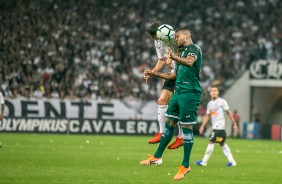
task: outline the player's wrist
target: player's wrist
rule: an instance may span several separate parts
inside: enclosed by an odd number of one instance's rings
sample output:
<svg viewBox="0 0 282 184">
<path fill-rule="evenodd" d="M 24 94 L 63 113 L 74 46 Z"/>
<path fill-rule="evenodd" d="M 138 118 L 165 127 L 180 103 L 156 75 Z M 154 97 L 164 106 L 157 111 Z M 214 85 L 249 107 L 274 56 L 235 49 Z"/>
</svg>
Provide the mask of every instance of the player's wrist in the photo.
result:
<svg viewBox="0 0 282 184">
<path fill-rule="evenodd" d="M 170 55 L 171 57 L 169 58 L 174 59 L 176 55 L 174 55 L 176 54 L 172 52 Z"/>
</svg>

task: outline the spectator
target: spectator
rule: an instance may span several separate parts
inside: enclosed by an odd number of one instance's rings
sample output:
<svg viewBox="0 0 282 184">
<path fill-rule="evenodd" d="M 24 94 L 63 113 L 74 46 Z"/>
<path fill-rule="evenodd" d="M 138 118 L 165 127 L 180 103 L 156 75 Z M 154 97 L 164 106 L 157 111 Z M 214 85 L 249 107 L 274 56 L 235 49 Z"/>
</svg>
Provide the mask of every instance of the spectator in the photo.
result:
<svg viewBox="0 0 282 184">
<path fill-rule="evenodd" d="M 238 129 L 237 135 L 235 135 L 235 133 L 233 129 L 232 127 L 231 129 L 231 135 L 232 137 L 237 136 L 235 137 L 240 137 L 240 117 L 237 111 L 238 110 L 234 110 L 232 115 L 235 122 L 236 122 Z"/>
<path fill-rule="evenodd" d="M 0 121 L 2 121 L 4 117 L 4 115 L 5 101 L 2 93 L 0 90 Z"/>
<path fill-rule="evenodd" d="M 158 92 L 155 91 L 162 81 L 157 79 L 153 80 L 146 86 L 141 76 L 138 75 L 140 68 L 151 68 L 155 60 L 154 46 L 144 34 L 146 25 L 151 22 L 154 17 L 177 28 L 187 26 L 193 31 L 198 31 L 195 40 L 199 40 L 197 44 L 202 47 L 205 65 L 203 69 L 203 95 L 212 83 L 219 83 L 222 87 L 228 79 L 233 79 L 255 59 L 266 58 L 281 60 L 281 38 L 282 32 L 280 11 L 282 7 L 282 1 L 277 0 L 263 1 L 252 1 L 242 0 L 234 2 L 227 2 L 223 0 L 209 1 L 199 0 L 190 3 L 182 0 L 178 3 L 166 0 L 132 1 L 110 1 L 97 0 L 77 1 L 73 0 L 59 1 L 50 0 L 34 1 L 22 1 L 12 0 L 0 2 L 0 77 L 1 85 L 4 91 L 10 90 L 15 95 L 19 96 L 32 97 L 39 85 L 44 97 L 69 98 L 119 98 L 132 97 L 147 100 L 156 100 Z M 144 67 L 143 63 L 148 63 Z"/>
</svg>

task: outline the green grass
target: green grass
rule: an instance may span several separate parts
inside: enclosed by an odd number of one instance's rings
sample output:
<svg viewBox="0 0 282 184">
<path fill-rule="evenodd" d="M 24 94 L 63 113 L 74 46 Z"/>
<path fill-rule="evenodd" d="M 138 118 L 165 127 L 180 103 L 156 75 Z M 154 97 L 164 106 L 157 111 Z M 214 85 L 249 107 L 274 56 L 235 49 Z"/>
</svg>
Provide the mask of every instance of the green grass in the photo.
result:
<svg viewBox="0 0 282 184">
<path fill-rule="evenodd" d="M 13 184 L 22 183 L 32 184 L 37 183 L 43 184 L 60 183 L 86 184 L 90 183 L 101 184 L 106 183 L 123 184 L 132 183 L 136 184 L 141 183 L 154 183 L 158 184 L 169 183 L 175 183 L 173 177 L 177 171 L 177 167 L 181 165 L 183 148 L 174 151 L 166 150 L 163 157 L 163 165 L 159 166 L 139 166 L 140 160 L 146 159 L 148 153 L 154 153 L 158 145 L 150 145 L 146 143 L 148 136 L 130 136 L 64 135 L 24 134 L 6 134 L 0 133 L 0 139 L 2 146 L 0 149 L 0 183 L 3 184 L 9 183 Z M 230 168 L 225 166 L 227 161 L 219 146 L 217 145 L 213 154 L 207 167 L 201 167 L 197 166 L 192 162 L 202 158 L 205 151 L 208 139 L 196 136 L 191 158 L 191 172 L 180 182 L 188 183 L 207 184 L 211 183 L 218 184 L 239 184 L 243 183 L 248 184 L 261 184 L 282 183 L 282 143 L 278 141 L 252 140 L 228 139 L 228 143 L 237 162 L 238 166 Z"/>
</svg>

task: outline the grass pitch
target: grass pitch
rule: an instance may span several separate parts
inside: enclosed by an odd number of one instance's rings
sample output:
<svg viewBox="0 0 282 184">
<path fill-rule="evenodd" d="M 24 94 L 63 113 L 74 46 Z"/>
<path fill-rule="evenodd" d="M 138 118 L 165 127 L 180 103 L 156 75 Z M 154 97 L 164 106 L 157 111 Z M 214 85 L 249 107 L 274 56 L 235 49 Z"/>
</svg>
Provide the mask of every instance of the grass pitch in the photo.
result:
<svg viewBox="0 0 282 184">
<path fill-rule="evenodd" d="M 109 183 L 120 184 L 132 183 L 137 184 L 142 183 L 151 184 L 176 183 L 173 178 L 182 162 L 183 148 L 176 150 L 166 150 L 163 156 L 163 164 L 160 166 L 143 166 L 139 165 L 140 160 L 146 159 L 148 153 L 153 154 L 158 145 L 150 145 L 145 142 L 151 137 L 147 136 L 126 136 L 70 135 L 24 134 L 8 134 L 0 133 L 0 141 L 2 145 L 0 149 L 0 184 L 15 184 L 19 183 L 34 184 L 50 184 L 54 183 L 71 184 L 88 184 L 92 183 L 99 184 Z M 260 140 L 252 140 L 228 139 L 228 143 L 238 166 L 230 168 L 225 166 L 227 161 L 219 146 L 217 145 L 213 154 L 207 167 L 200 167 L 194 164 L 195 160 L 202 159 L 209 139 L 199 137 L 195 137 L 195 141 L 191 157 L 191 172 L 185 176 L 185 178 L 179 182 L 185 183 L 212 184 L 277 184 L 282 182 L 282 143 L 278 141 Z"/>
</svg>

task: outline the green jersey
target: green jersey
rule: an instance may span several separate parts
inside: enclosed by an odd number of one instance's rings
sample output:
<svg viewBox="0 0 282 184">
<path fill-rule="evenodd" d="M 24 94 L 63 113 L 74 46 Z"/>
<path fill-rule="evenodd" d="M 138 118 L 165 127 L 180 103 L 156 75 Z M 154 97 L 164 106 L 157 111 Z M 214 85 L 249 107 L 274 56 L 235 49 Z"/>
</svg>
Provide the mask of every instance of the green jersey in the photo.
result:
<svg viewBox="0 0 282 184">
<path fill-rule="evenodd" d="M 188 56 L 190 56 L 194 57 L 196 61 L 195 62 L 191 67 L 187 66 L 177 63 L 176 66 L 176 88 L 188 90 L 194 90 L 201 91 L 200 80 L 200 76 L 199 76 L 201 68 L 202 62 L 202 52 L 199 46 L 194 44 L 190 44 L 190 45 L 183 47 L 181 52 L 180 57 L 185 58 Z"/>
</svg>

